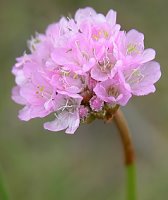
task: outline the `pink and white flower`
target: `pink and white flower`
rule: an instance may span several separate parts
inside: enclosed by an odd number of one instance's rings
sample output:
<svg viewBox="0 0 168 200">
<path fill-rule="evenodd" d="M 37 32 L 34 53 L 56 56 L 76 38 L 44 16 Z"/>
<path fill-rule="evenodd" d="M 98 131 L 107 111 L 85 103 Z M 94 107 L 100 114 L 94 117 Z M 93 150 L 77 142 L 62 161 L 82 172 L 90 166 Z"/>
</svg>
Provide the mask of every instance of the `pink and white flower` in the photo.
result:
<svg viewBox="0 0 168 200">
<path fill-rule="evenodd" d="M 105 15 L 96 12 L 93 8 L 87 7 L 76 12 L 74 19 L 62 17 L 59 21 L 48 26 L 44 34 L 37 34 L 28 41 L 29 53 L 24 53 L 22 57 L 17 58 L 12 71 L 15 77 L 16 86 L 12 89 L 12 98 L 15 102 L 25 107 L 19 112 L 19 118 L 26 121 L 38 117 L 42 118 L 54 112 L 55 116 L 54 121 L 45 123 L 43 128 L 53 131 L 58 131 L 65 130 L 66 133 L 73 134 L 81 123 L 90 118 L 105 118 L 110 109 L 116 106 L 125 106 L 133 95 L 137 96 L 146 95 L 155 91 L 155 84 L 159 79 L 161 75 L 159 62 L 153 61 L 155 57 L 155 50 L 149 48 L 145 50 L 144 43 L 144 35 L 134 29 L 127 32 L 120 30 L 120 25 L 116 23 L 116 12 L 111 10 Z"/>
</svg>

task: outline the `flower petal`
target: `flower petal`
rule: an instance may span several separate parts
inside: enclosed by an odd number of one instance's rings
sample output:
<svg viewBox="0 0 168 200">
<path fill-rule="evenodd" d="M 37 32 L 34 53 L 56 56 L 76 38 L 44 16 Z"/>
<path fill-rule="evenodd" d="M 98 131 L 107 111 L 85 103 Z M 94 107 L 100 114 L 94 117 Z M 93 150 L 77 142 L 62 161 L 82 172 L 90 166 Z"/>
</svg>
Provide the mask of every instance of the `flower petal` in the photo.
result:
<svg viewBox="0 0 168 200">
<path fill-rule="evenodd" d="M 130 85 L 133 94 L 139 96 L 143 95 L 147 95 L 147 94 L 155 92 L 155 86 L 153 84 L 159 80 L 161 76 L 160 66 L 159 63 L 155 62 L 156 61 L 152 61 L 145 64 L 139 69 L 142 76 L 142 78 L 138 81 L 136 81 L 131 84 Z"/>
<path fill-rule="evenodd" d="M 116 18 L 117 14 L 116 11 L 112 10 L 111 10 L 107 13 L 106 18 L 107 22 L 112 26 L 114 26 L 116 23 Z"/>
<path fill-rule="evenodd" d="M 155 50 L 150 48 L 145 50 L 144 51 L 142 55 L 142 61 L 140 62 L 145 63 L 154 59 L 156 54 Z"/>
<path fill-rule="evenodd" d="M 48 122 L 44 123 L 44 128 L 51 131 L 60 131 L 66 129 L 68 126 L 68 112 L 64 112 L 60 113 L 58 117 L 56 117 L 54 121 L 50 122 Z"/>
</svg>

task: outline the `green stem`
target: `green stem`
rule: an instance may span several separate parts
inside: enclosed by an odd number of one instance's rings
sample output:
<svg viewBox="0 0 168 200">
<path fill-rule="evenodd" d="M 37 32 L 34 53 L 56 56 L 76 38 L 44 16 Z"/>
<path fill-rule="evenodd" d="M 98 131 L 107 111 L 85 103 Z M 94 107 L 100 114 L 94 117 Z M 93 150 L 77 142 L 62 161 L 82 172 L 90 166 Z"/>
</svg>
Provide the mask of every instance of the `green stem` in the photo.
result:
<svg viewBox="0 0 168 200">
<path fill-rule="evenodd" d="M 9 198 L 5 185 L 2 173 L 0 171 L 0 199 L 3 200 L 9 200 Z"/>
<path fill-rule="evenodd" d="M 135 200 L 136 198 L 136 171 L 135 166 L 133 163 L 132 165 L 128 165 L 126 166 L 127 174 L 127 199 L 130 200 Z"/>
<path fill-rule="evenodd" d="M 114 116 L 114 120 L 119 131 L 123 146 L 124 152 L 125 161 L 125 165 L 127 173 L 127 200 L 136 200 L 136 181 L 135 162 L 135 156 L 134 149 L 130 133 L 127 123 L 120 109 L 118 109 L 115 114 Z"/>
</svg>

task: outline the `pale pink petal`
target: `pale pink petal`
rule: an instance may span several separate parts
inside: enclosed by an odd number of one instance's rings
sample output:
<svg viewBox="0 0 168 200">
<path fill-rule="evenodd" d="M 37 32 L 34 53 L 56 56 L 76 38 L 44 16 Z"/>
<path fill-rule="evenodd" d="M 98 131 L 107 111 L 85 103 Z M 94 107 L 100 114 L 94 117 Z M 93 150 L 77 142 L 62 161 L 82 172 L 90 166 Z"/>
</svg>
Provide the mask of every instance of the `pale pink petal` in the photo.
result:
<svg viewBox="0 0 168 200">
<path fill-rule="evenodd" d="M 21 85 L 25 83 L 27 80 L 24 74 L 23 70 L 18 70 L 17 73 L 15 80 L 15 81 L 17 85 Z"/>
<path fill-rule="evenodd" d="M 94 58 L 90 58 L 88 63 L 84 64 L 83 67 L 84 72 L 87 72 L 88 71 L 95 65 L 96 61 Z"/>
<path fill-rule="evenodd" d="M 114 26 L 116 23 L 116 18 L 117 14 L 116 11 L 112 10 L 111 10 L 107 13 L 106 18 L 107 22 L 112 26 Z"/>
<path fill-rule="evenodd" d="M 144 34 L 141 33 L 134 29 L 130 30 L 128 33 L 127 31 L 126 38 L 127 42 L 129 43 L 133 43 L 134 45 L 134 43 L 139 45 L 140 43 L 143 47 L 144 38 Z"/>
<path fill-rule="evenodd" d="M 44 123 L 44 128 L 51 131 L 60 131 L 66 129 L 68 126 L 68 117 L 69 117 L 67 112 L 64 112 L 60 113 L 58 117 L 56 117 L 54 121 L 50 122 L 48 122 Z"/>
<path fill-rule="evenodd" d="M 105 23 L 106 21 L 106 19 L 104 15 L 99 13 L 93 18 L 95 22 L 100 23 Z"/>
<path fill-rule="evenodd" d="M 107 73 L 103 73 L 99 68 L 99 67 L 96 66 L 92 68 L 91 71 L 91 77 L 96 80 L 99 81 L 104 81 L 108 79 L 108 74 Z"/>
<path fill-rule="evenodd" d="M 90 18 L 96 15 L 96 11 L 92 8 L 91 7 L 87 7 L 83 9 L 78 9 L 75 15 L 75 21 L 76 19 L 77 23 L 81 23 L 79 22 L 84 21 L 88 18 Z"/>
<path fill-rule="evenodd" d="M 37 117 L 42 118 L 50 114 L 53 110 L 49 109 L 51 110 L 46 110 L 44 106 L 45 105 L 40 105 L 36 106 L 31 106 L 31 110 L 30 115 L 31 113 L 31 118 L 36 118 Z"/>
<path fill-rule="evenodd" d="M 25 106 L 24 108 L 19 111 L 19 116 L 18 114 L 19 119 L 25 121 L 29 121 L 31 119 L 30 110 L 30 106 Z"/>
<path fill-rule="evenodd" d="M 130 80 L 132 83 L 130 85 L 133 94 L 139 96 L 143 95 L 147 95 L 147 94 L 155 92 L 155 86 L 153 84 L 159 80 L 161 76 L 160 66 L 159 63 L 155 62 L 156 61 L 152 61 L 145 64 L 139 69 L 140 71 L 141 76 L 140 79 L 134 79 L 137 81 Z"/>
<path fill-rule="evenodd" d="M 73 65 L 74 63 L 72 60 L 72 59 L 69 55 L 67 51 L 68 51 L 67 49 L 63 48 L 58 48 L 56 49 L 52 52 L 51 57 L 54 61 L 56 64 L 61 65 L 66 65 L 68 62 L 69 66 L 70 64 Z"/>
<path fill-rule="evenodd" d="M 144 51 L 142 55 L 142 59 L 141 63 L 145 63 L 154 59 L 156 54 L 155 50 L 154 50 L 150 48 L 145 50 Z"/>
<path fill-rule="evenodd" d="M 58 115 L 54 121 L 50 122 L 44 123 L 44 128 L 51 131 L 60 131 L 66 129 L 66 131 L 65 132 L 69 134 L 73 134 L 79 126 L 80 121 L 79 118 L 79 114 L 76 110 L 74 113 L 70 113 L 66 111 L 64 111 L 59 114 Z"/>
<path fill-rule="evenodd" d="M 107 95 L 106 86 L 105 88 L 103 84 L 102 86 L 99 82 L 94 89 L 94 91 L 97 96 L 104 101 L 106 100 Z"/>
<path fill-rule="evenodd" d="M 45 110 L 49 111 L 52 110 L 54 111 L 55 107 L 55 104 L 54 99 L 50 98 L 52 99 L 50 99 L 44 103 L 44 106 Z"/>
<path fill-rule="evenodd" d="M 131 93 L 127 92 L 123 92 L 125 93 L 123 94 L 117 99 L 116 98 L 116 103 L 122 106 L 125 106 L 128 102 L 132 96 Z"/>
<path fill-rule="evenodd" d="M 15 86 L 12 90 L 12 99 L 17 103 L 23 105 L 24 105 L 28 102 L 24 99 L 26 98 L 24 98 L 21 96 L 20 95 L 20 87 L 19 86 Z"/>
<path fill-rule="evenodd" d="M 21 120 L 26 121 L 31 120 L 29 119 L 35 118 L 37 117 L 42 118 L 48 115 L 48 113 L 49 115 L 51 111 L 46 110 L 43 105 L 35 106 L 28 105 L 26 106 L 21 110 L 19 112 L 19 116 L 18 116 Z"/>
<path fill-rule="evenodd" d="M 79 112 L 77 111 L 71 114 L 70 115 L 68 119 L 68 127 L 65 132 L 65 133 L 70 134 L 74 134 L 74 133 L 77 129 L 79 127 L 80 121 L 79 116 Z"/>
<path fill-rule="evenodd" d="M 38 90 L 39 89 L 34 87 L 36 86 L 34 86 L 30 83 L 27 83 L 27 84 L 20 88 L 20 95 L 25 98 L 28 103 L 36 105 L 35 104 L 37 105 L 41 103 L 41 98 L 38 97 L 41 97 L 37 94 L 36 93 Z"/>
</svg>

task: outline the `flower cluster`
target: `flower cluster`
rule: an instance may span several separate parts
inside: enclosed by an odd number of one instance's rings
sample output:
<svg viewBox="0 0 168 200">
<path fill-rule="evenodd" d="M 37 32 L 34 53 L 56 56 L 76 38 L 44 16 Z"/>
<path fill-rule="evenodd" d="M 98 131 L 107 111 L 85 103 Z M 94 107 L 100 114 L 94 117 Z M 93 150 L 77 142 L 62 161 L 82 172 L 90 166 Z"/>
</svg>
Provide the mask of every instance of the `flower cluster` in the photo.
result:
<svg viewBox="0 0 168 200">
<path fill-rule="evenodd" d="M 155 52 L 152 48 L 144 49 L 144 35 L 134 29 L 127 32 L 120 30 L 120 25 L 116 23 L 116 11 L 110 10 L 106 16 L 95 12 L 91 7 L 77 10 L 74 19 L 62 17 L 59 22 L 49 25 L 45 34 L 38 34 L 28 42 L 30 53 L 26 53 L 21 57 L 17 58 L 17 62 L 14 66 L 12 72 L 15 76 L 16 85 L 12 91 L 12 99 L 25 107 L 19 112 L 19 118 L 26 121 L 38 117 L 44 117 L 52 113 L 56 114 L 54 121 L 45 123 L 43 128 L 53 131 L 58 131 L 66 129 L 65 133 L 74 133 L 81 122 L 87 122 L 91 119 L 96 118 L 108 118 L 110 112 L 112 113 L 118 105 L 125 106 L 132 96 L 146 95 L 155 91 L 154 83 L 158 81 L 161 75 L 159 63 L 152 61 L 155 57 Z"/>
</svg>

